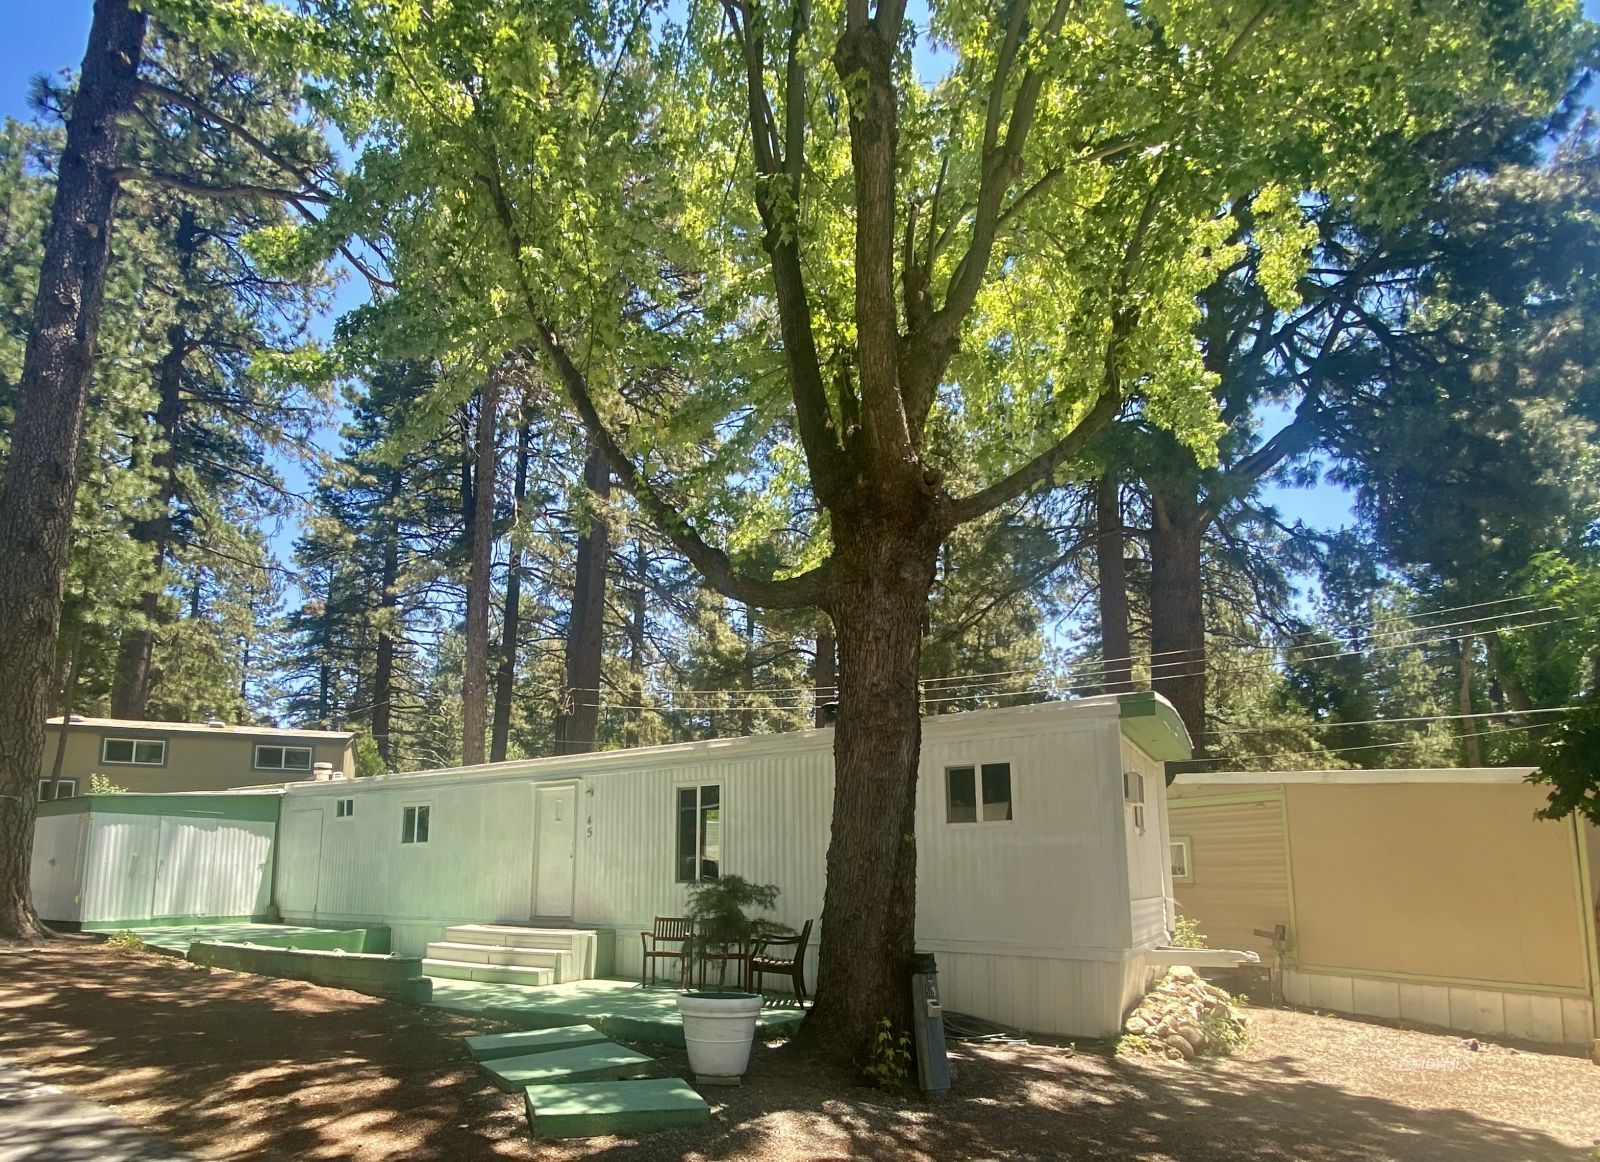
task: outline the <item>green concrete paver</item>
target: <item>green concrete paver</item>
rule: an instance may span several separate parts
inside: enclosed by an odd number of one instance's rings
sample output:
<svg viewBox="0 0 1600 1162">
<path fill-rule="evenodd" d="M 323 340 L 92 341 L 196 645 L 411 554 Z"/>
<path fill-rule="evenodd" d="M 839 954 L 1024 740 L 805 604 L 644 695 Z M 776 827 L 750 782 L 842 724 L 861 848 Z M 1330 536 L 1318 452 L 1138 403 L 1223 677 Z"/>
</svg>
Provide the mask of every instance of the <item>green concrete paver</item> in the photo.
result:
<svg viewBox="0 0 1600 1162">
<path fill-rule="evenodd" d="M 571 1138 L 640 1132 L 671 1127 L 704 1124 L 709 1121 L 709 1109 L 705 1101 L 683 1080 L 674 1078 L 610 1083 L 530 1086 L 525 1093 L 528 1124 L 534 1136 L 549 1138 Z"/>
<path fill-rule="evenodd" d="M 529 1030 L 587 1024 L 610 1037 L 627 1042 L 683 1047 L 683 1031 L 673 988 L 643 988 L 635 982 L 611 980 L 585 980 L 566 984 L 531 987 L 434 978 L 433 1006 L 504 1022 Z M 758 1019 L 758 1036 L 769 1037 L 795 1032 L 805 1013 L 790 1002 L 786 1006 L 764 1008 Z"/>
<path fill-rule="evenodd" d="M 512 1092 L 530 1086 L 613 1079 L 637 1076 L 653 1071 L 656 1067 L 654 1059 L 640 1052 L 605 1042 L 481 1062 L 481 1066 L 499 1088 Z"/>
<path fill-rule="evenodd" d="M 486 1061 L 606 1042 L 606 1036 L 589 1025 L 575 1025 L 549 1029 L 474 1036 L 463 1039 L 474 1061 Z"/>
</svg>

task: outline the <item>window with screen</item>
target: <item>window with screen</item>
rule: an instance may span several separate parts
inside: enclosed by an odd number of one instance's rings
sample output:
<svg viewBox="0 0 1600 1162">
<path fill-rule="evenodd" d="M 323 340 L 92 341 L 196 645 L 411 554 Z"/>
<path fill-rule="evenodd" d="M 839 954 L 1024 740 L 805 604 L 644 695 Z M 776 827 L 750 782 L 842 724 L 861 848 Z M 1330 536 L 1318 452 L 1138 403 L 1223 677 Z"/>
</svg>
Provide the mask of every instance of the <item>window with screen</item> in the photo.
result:
<svg viewBox="0 0 1600 1162">
<path fill-rule="evenodd" d="M 263 770 L 281 770 L 308 771 L 312 769 L 312 748 L 277 745 L 256 745 L 255 750 L 255 768 Z"/>
<path fill-rule="evenodd" d="M 102 762 L 110 764 L 159 766 L 164 764 L 166 743 L 162 740 L 119 738 L 105 738 L 102 743 Z"/>
<path fill-rule="evenodd" d="M 676 882 L 685 883 L 716 879 L 720 874 L 721 852 L 721 810 L 719 785 L 700 785 L 677 788 L 676 821 L 677 839 Z"/>
</svg>

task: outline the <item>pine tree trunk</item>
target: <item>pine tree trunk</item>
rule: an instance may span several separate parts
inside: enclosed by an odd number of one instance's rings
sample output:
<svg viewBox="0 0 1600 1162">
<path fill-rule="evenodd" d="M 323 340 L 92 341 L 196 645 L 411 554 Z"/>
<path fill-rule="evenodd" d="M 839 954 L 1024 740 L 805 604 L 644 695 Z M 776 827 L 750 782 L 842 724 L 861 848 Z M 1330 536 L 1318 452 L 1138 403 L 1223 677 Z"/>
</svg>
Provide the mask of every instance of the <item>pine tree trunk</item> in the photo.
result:
<svg viewBox="0 0 1600 1162">
<path fill-rule="evenodd" d="M 1477 720 L 1473 717 L 1474 709 L 1472 689 L 1474 675 L 1473 634 L 1467 633 L 1459 640 L 1458 669 L 1459 680 L 1458 693 L 1458 712 L 1461 716 L 1463 738 L 1467 766 L 1475 768 L 1484 766 L 1482 740 L 1477 729 Z"/>
<path fill-rule="evenodd" d="M 609 528 L 601 508 L 597 505 L 578 541 L 573 592 L 565 646 L 566 691 L 555 725 L 555 754 L 586 753 L 595 749 L 597 743 L 599 696 L 603 658 L 606 567 L 609 556 Z M 585 464 L 584 482 L 601 506 L 610 494 L 610 467 L 600 450 L 592 449 Z"/>
<path fill-rule="evenodd" d="M 59 706 L 61 723 L 54 752 L 48 799 L 57 798 L 61 778 L 63 774 L 68 742 L 68 734 L 72 724 L 72 715 L 75 702 L 81 652 L 81 632 L 74 632 L 62 682 Z"/>
<path fill-rule="evenodd" d="M 182 374 L 191 347 L 186 314 L 191 305 L 187 299 L 180 299 L 177 317 L 167 330 L 166 349 L 157 372 L 157 405 L 153 420 L 164 444 L 150 461 L 161 482 L 156 499 L 156 516 L 132 523 L 133 539 L 148 546 L 152 561 L 151 585 L 140 597 L 141 622 L 122 635 L 111 698 L 112 717 L 136 720 L 145 718 L 154 675 L 153 664 L 156 626 L 161 613 L 162 577 L 172 532 L 171 506 L 177 494 L 177 453 L 178 427 L 183 415 Z M 200 238 L 193 209 L 182 210 L 174 239 L 180 286 L 186 286 Z"/>
<path fill-rule="evenodd" d="M 43 933 L 29 899 L 29 873 L 44 724 L 53 679 L 86 400 L 92 374 L 117 191 L 112 172 L 119 163 L 120 118 L 133 104 L 147 18 L 123 0 L 97 0 L 77 93 L 70 114 L 21 377 L 4 480 L 0 487 L 0 832 L 0 939 L 32 940 Z"/>
<path fill-rule="evenodd" d="M 1206 667 L 1204 610 L 1202 580 L 1202 547 L 1205 524 L 1203 514 L 1192 493 L 1151 490 L 1155 517 L 1150 537 L 1151 559 L 1150 603 L 1152 688 L 1172 702 L 1189 733 L 1195 757 L 1202 757 L 1205 751 Z"/>
<path fill-rule="evenodd" d="M 462 764 L 472 765 L 484 762 L 489 676 L 489 615 L 494 536 L 494 512 L 497 448 L 498 373 L 490 374 L 481 390 L 476 426 L 466 620 L 463 692 L 463 725 Z"/>
<path fill-rule="evenodd" d="M 493 717 L 491 729 L 490 762 L 501 762 L 506 758 L 515 685 L 520 633 L 521 561 L 515 538 L 515 524 L 525 498 L 531 447 L 530 421 L 525 409 L 518 428 L 513 480 L 513 527 L 508 550 L 508 569 L 498 666 L 495 677 Z"/>
<path fill-rule="evenodd" d="M 915 809 L 921 730 L 918 683 L 923 626 L 937 558 L 937 544 L 902 535 L 849 536 L 836 525 L 837 562 L 844 566 L 830 613 L 837 634 L 840 700 L 834 743 L 835 781 L 815 1006 L 807 1022 L 804 1036 L 835 1052 L 855 1054 L 886 1017 L 897 1030 L 909 1030 L 908 972 L 914 940 L 916 858 Z"/>
<path fill-rule="evenodd" d="M 389 770 L 395 769 L 395 755 L 392 738 L 396 638 L 392 623 L 399 606 L 398 581 L 400 529 L 397 521 L 391 519 L 385 530 L 384 554 L 380 582 L 380 626 L 376 641 L 370 722 L 373 739 L 380 755 Z M 401 477 L 397 476 L 389 498 L 391 505 L 397 501 L 401 488 Z"/>
<path fill-rule="evenodd" d="M 1096 560 L 1098 576 L 1099 620 L 1103 655 L 1102 690 L 1107 693 L 1119 693 L 1131 690 L 1131 646 L 1125 540 L 1119 481 L 1108 473 L 1096 483 Z"/>
<path fill-rule="evenodd" d="M 813 672 L 814 723 L 818 727 L 831 725 L 832 716 L 829 704 L 835 703 L 838 697 L 837 682 L 837 649 L 833 624 L 826 614 L 822 614 L 817 631 Z"/>
</svg>

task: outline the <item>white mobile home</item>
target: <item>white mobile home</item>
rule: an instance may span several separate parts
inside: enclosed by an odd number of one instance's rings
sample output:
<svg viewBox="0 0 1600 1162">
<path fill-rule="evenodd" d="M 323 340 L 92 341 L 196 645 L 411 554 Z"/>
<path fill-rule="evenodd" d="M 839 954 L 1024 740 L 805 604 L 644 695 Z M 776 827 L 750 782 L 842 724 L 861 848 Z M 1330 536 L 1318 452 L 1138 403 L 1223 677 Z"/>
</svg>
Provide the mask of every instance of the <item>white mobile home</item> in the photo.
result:
<svg viewBox="0 0 1600 1162">
<path fill-rule="evenodd" d="M 778 919 L 795 926 L 821 915 L 832 789 L 832 729 L 551 758 L 284 788 L 274 898 L 286 922 L 390 926 L 397 952 L 419 955 L 450 926 L 473 922 L 552 923 L 614 934 L 616 974 L 640 972 L 640 932 L 660 916 L 681 915 L 691 881 L 725 872 L 779 886 Z M 1148 692 L 943 716 L 925 721 L 918 810 L 918 948 L 938 954 L 943 994 L 950 1008 L 1045 1033 L 1112 1036 L 1146 982 L 1145 954 L 1165 943 L 1171 919 L 1164 762 L 1189 756 L 1188 738 L 1169 703 Z"/>
</svg>

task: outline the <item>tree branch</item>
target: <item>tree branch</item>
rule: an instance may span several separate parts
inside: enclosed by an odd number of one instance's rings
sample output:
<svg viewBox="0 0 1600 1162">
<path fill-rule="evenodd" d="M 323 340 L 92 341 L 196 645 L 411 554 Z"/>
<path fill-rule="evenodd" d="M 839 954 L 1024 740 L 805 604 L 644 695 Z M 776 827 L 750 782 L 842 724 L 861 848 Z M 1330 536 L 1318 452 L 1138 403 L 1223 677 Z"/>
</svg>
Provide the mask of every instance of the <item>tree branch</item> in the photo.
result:
<svg viewBox="0 0 1600 1162">
<path fill-rule="evenodd" d="M 291 204 L 301 201 L 307 201 L 326 204 L 329 200 L 326 195 L 316 191 L 296 190 L 268 186 L 252 183 L 234 183 L 218 185 L 195 181 L 176 174 L 124 167 L 110 171 L 111 180 L 120 185 L 136 182 L 166 187 L 196 197 L 215 199 L 246 197 L 260 197 Z"/>
<path fill-rule="evenodd" d="M 1113 387 L 1103 391 L 1093 408 L 1064 436 L 1051 447 L 1009 475 L 977 492 L 951 501 L 945 517 L 945 525 L 950 528 L 971 521 L 1020 496 L 1033 487 L 1050 481 L 1057 467 L 1077 456 L 1092 437 L 1114 420 L 1121 409 L 1121 393 Z"/>
</svg>

